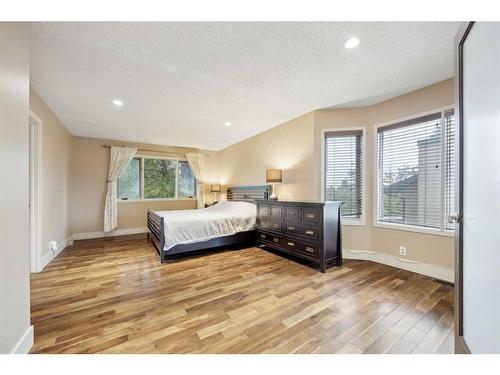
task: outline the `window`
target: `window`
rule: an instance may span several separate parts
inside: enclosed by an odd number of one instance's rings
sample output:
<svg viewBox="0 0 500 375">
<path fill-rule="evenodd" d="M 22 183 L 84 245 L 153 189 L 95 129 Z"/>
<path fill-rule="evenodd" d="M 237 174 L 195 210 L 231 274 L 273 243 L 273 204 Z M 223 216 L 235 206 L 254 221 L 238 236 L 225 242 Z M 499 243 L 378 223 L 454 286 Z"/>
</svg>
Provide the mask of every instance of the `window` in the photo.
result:
<svg viewBox="0 0 500 375">
<path fill-rule="evenodd" d="M 357 219 L 361 219 L 363 210 L 362 203 L 362 154 L 363 130 L 353 130 L 351 131 L 329 131 L 324 133 L 324 196 L 324 201 L 337 201 L 341 202 L 341 216 L 345 218 Z"/>
<path fill-rule="evenodd" d="M 118 180 L 117 191 L 118 199 L 137 199 L 141 197 L 140 190 L 140 172 L 141 158 L 133 158 L 129 163 L 125 170 Z"/>
<path fill-rule="evenodd" d="M 188 198 L 194 198 L 196 194 L 196 181 L 193 173 L 187 161 L 163 158 L 141 157 L 137 157 L 132 159 L 118 180 L 118 198 L 122 200 L 136 199 L 165 199 Z"/>
<path fill-rule="evenodd" d="M 196 195 L 196 180 L 192 171 L 187 161 L 179 161 L 178 186 L 178 193 L 179 197 L 192 197 Z"/>
<path fill-rule="evenodd" d="M 444 230 L 453 228 L 445 221 L 445 214 L 454 211 L 454 157 L 455 124 L 453 110 L 433 114 L 391 125 L 378 128 L 377 133 L 378 162 L 377 175 L 377 194 L 378 198 L 377 217 L 379 223 L 393 223 Z"/>
<path fill-rule="evenodd" d="M 176 198 L 176 175 L 177 161 L 175 160 L 161 159 L 144 159 L 144 198 L 147 199 Z"/>
</svg>

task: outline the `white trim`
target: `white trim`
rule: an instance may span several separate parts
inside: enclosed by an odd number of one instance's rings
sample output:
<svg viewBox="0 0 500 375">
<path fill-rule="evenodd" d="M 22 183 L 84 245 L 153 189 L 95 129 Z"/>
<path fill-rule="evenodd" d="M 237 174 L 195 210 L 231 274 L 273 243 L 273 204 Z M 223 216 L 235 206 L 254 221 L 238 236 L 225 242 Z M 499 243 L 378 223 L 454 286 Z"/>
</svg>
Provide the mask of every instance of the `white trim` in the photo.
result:
<svg viewBox="0 0 500 375">
<path fill-rule="evenodd" d="M 434 109 L 419 113 L 411 115 L 401 118 L 388 121 L 381 123 L 375 124 L 374 126 L 375 130 L 375 134 L 378 128 L 396 124 L 406 121 L 420 118 L 429 115 L 454 109 L 454 105 L 449 105 L 447 106 L 439 107 Z"/>
<path fill-rule="evenodd" d="M 168 160 L 187 161 L 187 158 L 179 157 L 160 156 L 148 154 L 142 154 L 138 153 L 141 151 L 139 151 L 135 154 L 134 158 L 154 159 Z"/>
<path fill-rule="evenodd" d="M 425 275 L 431 277 L 448 282 L 453 283 L 454 281 L 454 269 L 437 265 L 419 262 L 398 257 L 383 253 L 372 251 L 342 249 L 342 254 L 344 259 L 349 259 L 366 260 L 375 262 L 406 270 L 412 272 Z"/>
<path fill-rule="evenodd" d="M 387 126 L 429 115 L 436 113 L 441 113 L 441 120 L 442 122 L 444 112 L 455 108 L 453 104 L 427 111 L 401 118 L 374 125 L 373 142 L 373 152 L 374 156 L 373 161 L 373 220 L 373 226 L 389 229 L 393 229 L 428 234 L 447 236 L 453 237 L 454 233 L 444 229 L 443 224 L 441 229 L 425 228 L 407 224 L 383 223 L 378 220 L 378 202 L 379 198 L 378 193 L 379 193 L 378 176 L 378 129 Z M 442 219 L 444 221 L 444 215 Z"/>
<path fill-rule="evenodd" d="M 196 198 L 182 197 L 180 198 L 163 198 L 143 199 L 136 199 L 138 198 L 130 199 L 125 199 L 127 200 L 119 199 L 116 201 L 119 203 L 128 203 L 133 202 L 137 203 L 142 202 L 140 203 L 149 202 L 165 202 L 186 201 L 196 201 Z"/>
<path fill-rule="evenodd" d="M 366 224 L 363 220 L 359 219 L 353 219 L 343 218 L 342 221 L 342 225 L 345 226 L 366 226 Z"/>
<path fill-rule="evenodd" d="M 41 259 L 40 266 L 40 271 L 41 271 L 58 255 L 67 247 L 73 245 L 73 242 L 71 238 L 69 238 L 57 244 L 57 246 L 56 250 L 52 250 Z"/>
<path fill-rule="evenodd" d="M 29 137 L 30 157 L 29 164 L 30 180 L 29 195 L 30 243 L 30 256 L 31 272 L 39 272 L 43 268 L 41 265 L 41 253 L 42 249 L 41 238 L 42 219 L 41 210 L 42 184 L 42 136 L 43 122 L 36 114 L 31 111 L 29 113 Z M 33 123 L 33 132 L 31 125 Z"/>
<path fill-rule="evenodd" d="M 435 235 L 449 237 L 455 237 L 454 231 L 450 230 L 444 230 L 433 228 L 422 227 L 406 224 L 388 223 L 377 221 L 372 227 L 379 228 L 388 229 L 419 233 L 429 235 Z"/>
<path fill-rule="evenodd" d="M 10 352 L 10 354 L 28 354 L 32 347 L 34 343 L 34 329 L 33 325 L 30 325 L 26 330 L 18 342 Z"/>
<path fill-rule="evenodd" d="M 320 184 L 321 188 L 321 200 L 324 201 L 324 181 L 325 177 L 324 173 L 325 163 L 324 156 L 325 158 L 325 132 L 337 132 L 358 130 L 362 131 L 361 143 L 362 155 L 361 166 L 362 184 L 361 188 L 362 199 L 361 204 L 362 208 L 361 217 L 358 219 L 342 219 L 342 225 L 353 225 L 362 226 L 366 225 L 366 212 L 367 208 L 366 204 L 367 200 L 367 170 L 366 166 L 367 154 L 367 142 L 366 138 L 367 132 L 367 126 L 363 127 L 353 127 L 331 128 L 325 128 L 321 129 L 321 154 L 320 158 L 321 182 Z"/>
<path fill-rule="evenodd" d="M 105 232 L 101 231 L 91 232 L 75 233 L 71 236 L 73 240 L 82 240 L 99 238 L 119 236 L 125 235 L 145 233 L 147 232 L 147 227 L 140 227 L 138 228 L 133 228 L 117 229 L 111 232 Z"/>
</svg>

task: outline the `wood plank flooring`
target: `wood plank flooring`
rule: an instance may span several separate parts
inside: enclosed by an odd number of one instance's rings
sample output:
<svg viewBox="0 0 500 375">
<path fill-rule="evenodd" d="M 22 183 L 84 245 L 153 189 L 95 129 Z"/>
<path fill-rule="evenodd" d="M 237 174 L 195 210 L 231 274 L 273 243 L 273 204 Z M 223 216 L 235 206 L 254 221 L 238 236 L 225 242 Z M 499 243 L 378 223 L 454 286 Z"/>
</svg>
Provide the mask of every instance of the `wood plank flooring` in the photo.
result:
<svg viewBox="0 0 500 375">
<path fill-rule="evenodd" d="M 43 272 L 32 275 L 31 284 L 32 323 L 35 328 L 35 343 L 32 353 L 448 353 L 453 351 L 453 287 L 424 276 L 367 261 L 345 260 L 343 268 L 332 268 L 325 274 L 262 249 L 252 248 L 211 253 L 160 265 L 157 253 L 142 235 L 137 235 L 76 242 L 49 264 Z"/>
</svg>

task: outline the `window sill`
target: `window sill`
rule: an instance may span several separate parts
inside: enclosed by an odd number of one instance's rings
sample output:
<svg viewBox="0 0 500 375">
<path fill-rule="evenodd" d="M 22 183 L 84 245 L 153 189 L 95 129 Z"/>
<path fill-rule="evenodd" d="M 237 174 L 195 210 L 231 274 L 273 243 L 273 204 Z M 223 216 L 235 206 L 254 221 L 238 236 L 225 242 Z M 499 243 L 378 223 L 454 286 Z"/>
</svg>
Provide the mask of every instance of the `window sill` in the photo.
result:
<svg viewBox="0 0 500 375">
<path fill-rule="evenodd" d="M 454 230 L 449 230 L 441 231 L 440 229 L 426 228 L 404 224 L 385 223 L 378 222 L 372 226 L 379 228 L 397 230 L 412 232 L 423 234 L 450 237 L 454 237 Z"/>
<path fill-rule="evenodd" d="M 341 217 L 341 221 L 342 225 L 347 226 L 366 226 L 366 224 L 364 220 L 360 219 L 356 220 L 357 219 L 342 219 Z"/>
<path fill-rule="evenodd" d="M 118 199 L 117 202 L 120 203 L 134 203 L 155 202 L 165 202 L 186 201 L 196 201 L 196 198 L 191 198 L 185 197 L 187 198 L 166 198 L 146 199 L 130 199 L 124 200 Z"/>
</svg>

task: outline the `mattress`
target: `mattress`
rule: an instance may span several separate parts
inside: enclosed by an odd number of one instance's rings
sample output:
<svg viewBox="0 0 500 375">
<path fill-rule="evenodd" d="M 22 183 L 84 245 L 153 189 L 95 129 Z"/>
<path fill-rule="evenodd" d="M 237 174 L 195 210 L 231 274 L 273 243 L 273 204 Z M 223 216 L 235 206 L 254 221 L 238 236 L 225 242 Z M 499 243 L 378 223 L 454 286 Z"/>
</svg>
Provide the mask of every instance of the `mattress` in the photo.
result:
<svg viewBox="0 0 500 375">
<path fill-rule="evenodd" d="M 186 244 L 204 241 L 219 237 L 234 235 L 234 234 L 255 229 L 256 221 L 256 206 L 254 203 L 225 201 L 207 208 L 190 210 L 160 211 L 155 211 L 158 215 L 164 217 L 165 243 L 164 251 L 167 251 L 173 247 L 180 244 Z"/>
</svg>

